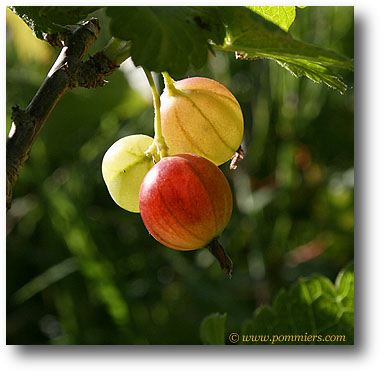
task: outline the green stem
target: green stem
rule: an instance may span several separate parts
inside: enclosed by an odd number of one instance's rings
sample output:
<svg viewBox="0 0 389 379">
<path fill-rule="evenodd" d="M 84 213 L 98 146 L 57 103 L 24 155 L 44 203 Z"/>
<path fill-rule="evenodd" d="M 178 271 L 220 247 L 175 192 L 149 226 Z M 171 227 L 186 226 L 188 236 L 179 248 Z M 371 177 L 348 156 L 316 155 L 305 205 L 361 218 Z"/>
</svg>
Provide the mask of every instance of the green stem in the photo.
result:
<svg viewBox="0 0 389 379">
<path fill-rule="evenodd" d="M 174 81 L 167 72 L 162 72 L 166 88 L 168 89 L 169 95 L 174 96 L 172 95 L 177 95 L 182 91 L 180 91 L 175 87 L 174 82 Z"/>
<path fill-rule="evenodd" d="M 131 41 L 126 41 L 119 39 L 113 36 L 104 48 L 102 52 L 112 63 L 118 66 L 122 63 L 128 58 L 130 57 Z"/>
<path fill-rule="evenodd" d="M 146 153 L 147 154 L 152 154 L 155 147 L 157 148 L 157 151 L 161 159 L 167 156 L 167 146 L 165 142 L 164 138 L 162 134 L 161 117 L 160 110 L 160 97 L 157 90 L 154 80 L 150 71 L 149 71 L 143 67 L 143 69 L 147 78 L 152 92 L 153 98 L 153 103 L 155 112 L 154 127 L 155 136 L 154 137 L 154 143 Z"/>
</svg>

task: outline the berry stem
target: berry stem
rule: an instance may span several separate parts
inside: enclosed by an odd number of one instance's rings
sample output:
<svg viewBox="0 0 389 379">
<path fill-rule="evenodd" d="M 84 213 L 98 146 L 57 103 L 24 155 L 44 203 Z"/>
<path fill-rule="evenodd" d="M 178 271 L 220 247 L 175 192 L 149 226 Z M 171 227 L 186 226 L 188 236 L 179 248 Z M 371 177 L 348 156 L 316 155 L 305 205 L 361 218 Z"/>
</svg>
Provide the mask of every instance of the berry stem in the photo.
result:
<svg viewBox="0 0 389 379">
<path fill-rule="evenodd" d="M 226 276 L 230 279 L 231 279 L 231 275 L 232 269 L 233 264 L 231 260 L 220 243 L 219 242 L 217 238 L 216 238 L 211 241 L 211 242 L 208 247 L 208 250 L 212 253 L 219 263 L 220 267 L 224 272 L 225 270 Z"/>
<path fill-rule="evenodd" d="M 170 96 L 177 95 L 178 95 L 182 92 L 175 87 L 174 82 L 174 81 L 168 73 L 169 72 L 162 72 L 163 78 L 164 78 L 165 86 L 167 89 Z"/>
<path fill-rule="evenodd" d="M 150 71 L 143 67 L 143 69 L 147 78 L 152 92 L 154 109 L 155 113 L 154 124 L 154 142 L 146 152 L 146 155 L 154 155 L 156 149 L 159 156 L 158 161 L 163 158 L 167 156 L 167 147 L 166 143 L 162 134 L 161 120 L 160 107 L 160 97 L 157 90 L 154 80 Z"/>
<path fill-rule="evenodd" d="M 113 36 L 104 48 L 102 52 L 112 63 L 118 66 L 122 63 L 128 58 L 130 57 L 131 41 L 124 41 L 119 39 Z"/>
</svg>

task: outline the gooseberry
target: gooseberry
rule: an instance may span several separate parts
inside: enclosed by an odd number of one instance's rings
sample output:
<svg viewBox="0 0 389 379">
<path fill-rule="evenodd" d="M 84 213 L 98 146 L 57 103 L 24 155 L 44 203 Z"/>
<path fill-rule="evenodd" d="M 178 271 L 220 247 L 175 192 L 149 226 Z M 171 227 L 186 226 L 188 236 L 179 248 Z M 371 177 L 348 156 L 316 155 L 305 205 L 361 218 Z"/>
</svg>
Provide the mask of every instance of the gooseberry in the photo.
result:
<svg viewBox="0 0 389 379">
<path fill-rule="evenodd" d="M 162 244 L 173 249 L 184 251 L 199 249 L 208 246 L 212 247 L 211 251 L 219 261 L 220 265 L 229 276 L 233 264 L 217 242 L 217 238 L 222 232 L 230 220 L 232 209 L 232 196 L 230 187 L 227 180 L 221 170 L 207 159 L 193 154 L 180 154 L 180 155 L 163 158 L 146 175 L 141 185 L 139 196 L 141 218 L 151 235 Z"/>
<path fill-rule="evenodd" d="M 230 159 L 238 149 L 242 142 L 244 127 L 243 115 L 238 101 L 226 87 L 216 81 L 201 77 L 193 77 L 170 83 L 161 94 L 161 115 L 162 133 L 168 148 L 168 155 L 175 155 L 185 153 L 192 153 L 206 158 L 218 166 Z"/>
<path fill-rule="evenodd" d="M 139 212 L 139 190 L 142 182 L 146 174 L 153 166 L 153 162 L 152 157 L 146 156 L 145 152 L 153 142 L 153 138 L 146 135 L 131 135 L 118 140 L 109 148 L 104 156 L 102 164 L 102 173 L 109 192 L 114 201 L 122 208 L 131 212 Z"/>
</svg>

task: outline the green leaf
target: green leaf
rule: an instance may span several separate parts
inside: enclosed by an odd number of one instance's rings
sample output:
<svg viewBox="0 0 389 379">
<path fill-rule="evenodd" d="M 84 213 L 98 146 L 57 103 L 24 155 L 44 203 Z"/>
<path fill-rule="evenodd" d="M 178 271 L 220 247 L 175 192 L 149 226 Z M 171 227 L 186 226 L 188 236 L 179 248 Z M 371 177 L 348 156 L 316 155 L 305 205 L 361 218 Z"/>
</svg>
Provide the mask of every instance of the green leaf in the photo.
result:
<svg viewBox="0 0 389 379">
<path fill-rule="evenodd" d="M 296 40 L 289 34 L 257 14 L 244 7 L 222 7 L 219 9 L 227 28 L 227 36 L 222 46 L 216 46 L 216 48 L 228 51 L 234 51 L 238 58 L 251 60 L 252 59 L 268 58 L 274 60 L 290 72 L 297 77 L 305 76 L 318 83 L 322 82 L 342 93 L 348 88 L 342 81 L 339 75 L 334 72 L 333 69 L 340 69 L 353 70 L 353 61 L 334 52 L 317 46 Z"/>
<path fill-rule="evenodd" d="M 138 7 L 107 7 L 107 15 L 111 18 L 110 25 L 110 30 L 113 36 L 125 40 L 132 40 L 131 55 L 136 66 L 142 66 L 151 71 L 159 72 L 168 71 L 172 76 L 184 74 L 190 64 L 198 69 L 206 63 L 208 51 L 210 49 L 209 40 L 217 44 L 223 43 L 225 30 L 216 7 L 153 7 L 142 6 Z"/>
<path fill-rule="evenodd" d="M 345 308 L 350 309 L 354 309 L 354 274 L 353 265 L 351 265 L 342 271 L 341 271 L 336 280 L 335 284 L 339 296 L 338 300 L 343 304 Z"/>
<path fill-rule="evenodd" d="M 353 265 L 349 265 L 337 277 L 335 285 L 325 277 L 317 275 L 307 279 L 301 279 L 287 291 L 281 290 L 273 302 L 272 307 L 264 306 L 257 309 L 252 320 L 247 321 L 242 328 L 241 343 L 246 344 L 267 344 L 344 344 L 349 345 L 354 343 L 354 282 Z M 332 341 L 325 341 L 325 337 L 335 339 Z"/>
<path fill-rule="evenodd" d="M 279 26 L 282 30 L 288 31 L 294 20 L 296 15 L 295 6 L 248 6 L 249 9 L 258 14 L 267 20 Z"/>
<path fill-rule="evenodd" d="M 218 313 L 214 313 L 204 318 L 200 326 L 200 336 L 203 344 L 212 345 L 225 345 L 225 323 L 227 315 L 225 314 L 221 315 Z"/>
<path fill-rule="evenodd" d="M 42 33 L 52 33 L 65 30 L 65 25 L 74 25 L 83 20 L 91 13 L 102 7 L 93 7 L 89 6 L 85 7 L 75 6 L 14 6 L 9 8 L 20 17 L 33 31 L 38 38 L 42 38 Z"/>
</svg>

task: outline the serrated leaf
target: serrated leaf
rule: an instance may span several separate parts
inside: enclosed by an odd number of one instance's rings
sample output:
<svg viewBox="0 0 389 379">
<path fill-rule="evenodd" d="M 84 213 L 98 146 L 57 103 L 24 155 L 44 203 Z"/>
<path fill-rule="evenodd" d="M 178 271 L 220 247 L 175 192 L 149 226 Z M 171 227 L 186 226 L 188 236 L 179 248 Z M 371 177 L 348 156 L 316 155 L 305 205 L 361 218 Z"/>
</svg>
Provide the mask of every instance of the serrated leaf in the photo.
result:
<svg viewBox="0 0 389 379">
<path fill-rule="evenodd" d="M 218 313 L 214 313 L 204 318 L 200 326 L 200 337 L 203 343 L 209 345 L 225 345 L 225 323 L 227 315 L 225 314 L 221 315 Z"/>
<path fill-rule="evenodd" d="M 259 340 L 263 344 L 353 344 L 354 340 L 354 282 L 353 265 L 349 265 L 337 277 L 335 285 L 325 277 L 317 275 L 306 279 L 301 279 L 287 291 L 283 290 L 278 294 L 273 303 L 272 307 L 264 306 L 257 309 L 252 320 L 246 321 L 242 329 L 242 336 L 248 336 L 241 340 L 243 344 L 258 344 L 258 337 L 257 341 L 249 336 L 262 336 Z M 324 341 L 327 335 L 334 339 L 337 335 L 338 341 Z M 315 336 L 308 340 L 309 336 Z"/>
<path fill-rule="evenodd" d="M 64 30 L 66 25 L 74 25 L 83 20 L 91 13 L 102 7 L 98 7 L 62 6 L 61 7 L 55 6 L 14 6 L 9 8 L 20 17 L 32 30 L 38 38 L 42 38 L 42 33 L 52 33 Z"/>
<path fill-rule="evenodd" d="M 270 22 L 246 8 L 242 7 L 222 7 L 219 9 L 227 28 L 227 36 L 223 45 L 216 48 L 228 51 L 234 51 L 239 59 L 255 59 L 266 58 L 274 60 L 290 72 L 297 77 L 305 76 L 318 83 L 322 82 L 342 93 L 347 89 L 346 84 L 342 82 L 341 77 L 332 70 L 339 69 L 353 70 L 353 61 L 334 52 L 317 46 L 296 40 L 289 34 Z"/>
<path fill-rule="evenodd" d="M 195 68 L 199 68 L 206 62 L 208 52 L 210 48 L 209 39 L 221 44 L 224 39 L 225 31 L 216 7 L 145 7 L 107 7 L 107 15 L 111 18 L 110 29 L 113 36 L 125 40 L 132 41 L 131 55 L 135 65 L 144 67 L 151 71 L 159 72 L 167 71 L 172 75 L 182 75 L 192 64 Z"/>
<path fill-rule="evenodd" d="M 282 30 L 288 31 L 293 22 L 295 18 L 296 14 L 295 6 L 248 6 L 249 9 L 258 14 L 267 20 L 279 26 Z"/>
</svg>

